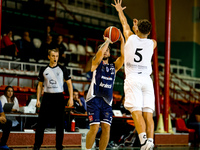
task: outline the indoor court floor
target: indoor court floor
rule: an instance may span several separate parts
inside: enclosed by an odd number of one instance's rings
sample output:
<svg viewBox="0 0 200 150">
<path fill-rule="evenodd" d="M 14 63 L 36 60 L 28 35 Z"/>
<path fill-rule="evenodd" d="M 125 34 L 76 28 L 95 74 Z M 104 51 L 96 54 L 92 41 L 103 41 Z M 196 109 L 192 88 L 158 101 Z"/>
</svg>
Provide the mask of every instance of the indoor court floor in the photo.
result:
<svg viewBox="0 0 200 150">
<path fill-rule="evenodd" d="M 194 148 L 196 147 L 157 147 L 153 149 L 156 150 L 200 150 L 200 146 L 198 149 L 198 147 Z M 136 147 L 132 148 L 134 147 L 131 148 L 125 147 L 123 148 L 107 148 L 107 150 L 117 150 L 115 149 L 122 150 L 140 150 L 139 146 L 138 148 Z M 86 149 L 76 148 L 65 148 L 62 150 L 84 150 Z M 32 150 L 32 148 L 14 148 L 14 150 Z M 57 149 L 51 148 L 41 148 L 41 150 L 55 150 Z M 91 149 L 94 150 L 99 150 L 97 149 Z"/>
</svg>

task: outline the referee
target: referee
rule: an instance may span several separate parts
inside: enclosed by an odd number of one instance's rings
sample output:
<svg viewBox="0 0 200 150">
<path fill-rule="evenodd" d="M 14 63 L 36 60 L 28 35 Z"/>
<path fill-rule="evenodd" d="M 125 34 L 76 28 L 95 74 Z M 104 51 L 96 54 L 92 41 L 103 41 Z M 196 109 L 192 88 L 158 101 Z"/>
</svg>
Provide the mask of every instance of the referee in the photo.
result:
<svg viewBox="0 0 200 150">
<path fill-rule="evenodd" d="M 48 57 L 50 61 L 49 65 L 45 67 L 41 68 L 38 79 L 39 81 L 37 89 L 37 102 L 36 106 L 41 108 L 40 109 L 38 121 L 38 122 L 35 135 L 35 139 L 34 150 L 39 150 L 43 142 L 44 130 L 48 123 L 53 123 L 56 127 L 56 149 L 58 150 L 62 150 L 63 148 L 62 144 L 63 140 L 64 132 L 64 115 L 65 103 L 63 93 L 63 85 L 65 81 L 67 84 L 70 96 L 68 103 L 68 106 L 73 106 L 73 90 L 72 85 L 71 78 L 66 68 L 57 64 L 59 56 L 59 52 L 58 49 L 53 49 L 48 51 Z M 42 103 L 40 103 L 40 97 L 43 86 L 44 84 L 44 93 L 42 101 Z"/>
</svg>

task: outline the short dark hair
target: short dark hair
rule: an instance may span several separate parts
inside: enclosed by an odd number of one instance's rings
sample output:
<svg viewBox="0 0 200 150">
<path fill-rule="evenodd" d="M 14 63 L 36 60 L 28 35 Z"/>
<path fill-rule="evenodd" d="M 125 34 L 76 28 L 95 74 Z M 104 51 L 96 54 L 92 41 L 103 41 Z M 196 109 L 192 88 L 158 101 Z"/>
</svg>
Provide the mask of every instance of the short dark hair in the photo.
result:
<svg viewBox="0 0 200 150">
<path fill-rule="evenodd" d="M 73 92 L 80 92 L 76 89 L 73 89 Z"/>
<path fill-rule="evenodd" d="M 146 19 L 141 19 L 143 20 L 139 20 L 138 23 L 138 27 L 139 31 L 143 34 L 147 34 L 151 31 L 152 27 L 151 22 L 150 22 Z"/>
</svg>

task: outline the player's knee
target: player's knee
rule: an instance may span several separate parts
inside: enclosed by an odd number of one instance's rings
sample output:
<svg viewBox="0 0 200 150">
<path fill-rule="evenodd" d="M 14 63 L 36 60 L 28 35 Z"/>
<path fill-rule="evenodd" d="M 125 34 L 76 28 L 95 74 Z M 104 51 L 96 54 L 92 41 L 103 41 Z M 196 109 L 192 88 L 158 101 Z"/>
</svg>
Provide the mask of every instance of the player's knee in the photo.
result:
<svg viewBox="0 0 200 150">
<path fill-rule="evenodd" d="M 131 115 L 133 113 L 131 112 L 138 111 L 142 111 L 142 108 L 138 107 L 130 107 L 124 106 L 129 112 L 130 110 Z"/>
<path fill-rule="evenodd" d="M 94 133 L 97 133 L 99 128 L 99 124 L 93 124 L 91 125 L 90 126 L 90 131 Z"/>
<path fill-rule="evenodd" d="M 101 126 L 102 130 L 106 130 L 106 131 L 110 130 L 110 124 L 106 123 L 102 123 Z"/>
<path fill-rule="evenodd" d="M 152 115 L 154 110 L 148 107 L 144 107 L 142 110 L 142 112 L 152 113 Z"/>
</svg>

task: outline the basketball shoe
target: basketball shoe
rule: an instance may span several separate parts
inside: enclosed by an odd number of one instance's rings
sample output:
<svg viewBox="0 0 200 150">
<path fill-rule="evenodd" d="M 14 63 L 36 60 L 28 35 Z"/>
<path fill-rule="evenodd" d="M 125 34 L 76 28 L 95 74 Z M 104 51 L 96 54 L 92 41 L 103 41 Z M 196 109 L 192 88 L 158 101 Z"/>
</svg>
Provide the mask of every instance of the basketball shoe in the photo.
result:
<svg viewBox="0 0 200 150">
<path fill-rule="evenodd" d="M 139 150 L 153 150 L 154 146 L 153 142 L 151 142 L 147 140 L 146 140 L 144 144 L 141 145 L 141 149 Z"/>
</svg>

